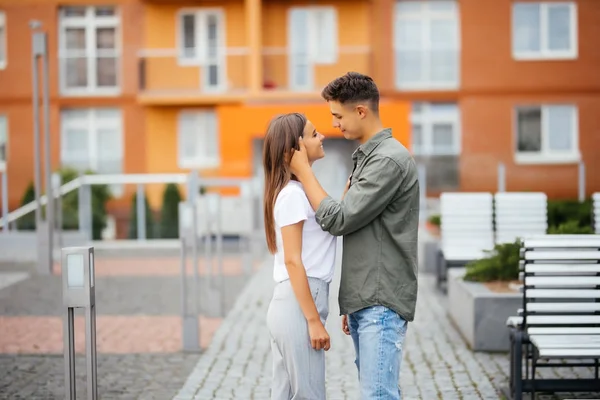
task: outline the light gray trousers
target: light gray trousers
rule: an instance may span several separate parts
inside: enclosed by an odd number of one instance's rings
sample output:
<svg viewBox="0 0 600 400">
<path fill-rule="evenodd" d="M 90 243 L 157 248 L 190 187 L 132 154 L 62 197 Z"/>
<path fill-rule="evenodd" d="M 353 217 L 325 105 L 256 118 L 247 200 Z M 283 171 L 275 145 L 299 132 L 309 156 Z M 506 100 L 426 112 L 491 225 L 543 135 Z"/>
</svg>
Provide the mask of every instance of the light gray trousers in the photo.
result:
<svg viewBox="0 0 600 400">
<path fill-rule="evenodd" d="M 325 400 L 325 357 L 324 350 L 314 350 L 311 346 L 307 322 L 296 298 L 290 281 L 286 280 L 277 284 L 267 314 L 267 324 L 270 332 L 273 363 L 273 374 L 271 400 Z M 308 280 L 312 296 L 323 324 L 325 324 L 329 311 L 329 283 L 319 279 L 309 277 Z"/>
</svg>

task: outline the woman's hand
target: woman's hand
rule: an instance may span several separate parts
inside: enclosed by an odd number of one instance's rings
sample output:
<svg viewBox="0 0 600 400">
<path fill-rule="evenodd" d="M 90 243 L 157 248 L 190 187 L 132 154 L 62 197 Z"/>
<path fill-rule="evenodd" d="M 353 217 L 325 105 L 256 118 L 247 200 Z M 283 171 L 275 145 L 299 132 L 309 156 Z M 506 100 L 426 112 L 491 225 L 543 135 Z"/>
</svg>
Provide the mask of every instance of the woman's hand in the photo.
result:
<svg viewBox="0 0 600 400">
<path fill-rule="evenodd" d="M 347 315 L 343 315 L 342 318 L 342 330 L 346 335 L 350 335 L 350 332 L 348 322 L 348 317 Z"/>
<path fill-rule="evenodd" d="M 308 323 L 309 337 L 310 335 L 311 345 L 315 350 L 319 350 L 323 349 L 327 352 L 330 348 L 330 337 L 328 333 L 319 318 L 317 320 Z"/>
</svg>

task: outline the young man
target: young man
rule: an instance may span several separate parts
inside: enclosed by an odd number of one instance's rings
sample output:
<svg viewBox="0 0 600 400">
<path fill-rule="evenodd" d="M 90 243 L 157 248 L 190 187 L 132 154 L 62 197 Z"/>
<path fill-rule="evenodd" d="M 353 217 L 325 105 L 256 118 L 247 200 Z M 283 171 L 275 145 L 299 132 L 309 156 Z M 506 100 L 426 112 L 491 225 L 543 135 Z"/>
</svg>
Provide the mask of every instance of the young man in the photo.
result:
<svg viewBox="0 0 600 400">
<path fill-rule="evenodd" d="M 399 378 L 403 343 L 409 321 L 413 321 L 417 296 L 417 245 L 419 202 L 419 186 L 415 162 L 406 148 L 391 136 L 391 129 L 384 129 L 379 116 L 379 93 L 374 81 L 369 77 L 352 71 L 331 82 L 322 92 L 322 97 L 328 102 L 333 119 L 333 126 L 340 129 L 346 139 L 359 141 L 360 145 L 353 154 L 354 168 L 349 181 L 349 187 L 342 201 L 333 200 L 322 188 L 311 170 L 302 141 L 299 151 L 295 151 L 291 160 L 291 170 L 298 177 L 313 208 L 321 228 L 337 236 L 344 236 L 339 304 L 342 317 L 342 329 L 353 338 L 361 391 L 361 400 L 400 399 Z"/>
</svg>

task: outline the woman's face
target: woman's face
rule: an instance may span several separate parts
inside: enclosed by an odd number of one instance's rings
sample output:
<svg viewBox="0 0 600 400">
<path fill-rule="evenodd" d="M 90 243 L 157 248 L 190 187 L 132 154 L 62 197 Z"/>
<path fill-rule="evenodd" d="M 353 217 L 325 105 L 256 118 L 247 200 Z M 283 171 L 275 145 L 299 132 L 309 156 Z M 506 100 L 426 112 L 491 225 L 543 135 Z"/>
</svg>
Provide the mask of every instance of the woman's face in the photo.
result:
<svg viewBox="0 0 600 400">
<path fill-rule="evenodd" d="M 324 157 L 325 153 L 323 147 L 323 143 L 324 136 L 317 131 L 311 121 L 307 120 L 303 133 L 303 141 L 305 145 L 309 162 L 313 162 Z"/>
</svg>

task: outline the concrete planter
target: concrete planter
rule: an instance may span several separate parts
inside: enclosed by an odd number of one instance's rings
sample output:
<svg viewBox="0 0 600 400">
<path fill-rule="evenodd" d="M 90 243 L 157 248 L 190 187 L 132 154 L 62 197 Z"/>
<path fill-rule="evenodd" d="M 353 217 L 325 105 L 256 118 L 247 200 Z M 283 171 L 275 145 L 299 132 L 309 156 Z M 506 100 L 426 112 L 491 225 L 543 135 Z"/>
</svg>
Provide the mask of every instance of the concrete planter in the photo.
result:
<svg viewBox="0 0 600 400">
<path fill-rule="evenodd" d="M 422 231 L 424 232 L 420 232 L 419 243 L 419 249 L 420 251 L 419 256 L 420 262 L 421 272 L 428 274 L 436 274 L 436 260 L 438 251 L 440 247 L 440 238 L 436 236 L 431 235 L 431 233 L 427 231 Z"/>
<path fill-rule="evenodd" d="M 514 316 L 522 305 L 522 293 L 495 293 L 488 289 L 484 284 L 476 282 L 467 282 L 463 280 L 465 268 L 453 268 L 448 271 L 448 283 L 449 317 L 455 325 L 472 350 L 477 351 L 500 352 L 509 351 L 509 339 L 506 321 L 509 316 Z"/>
</svg>

